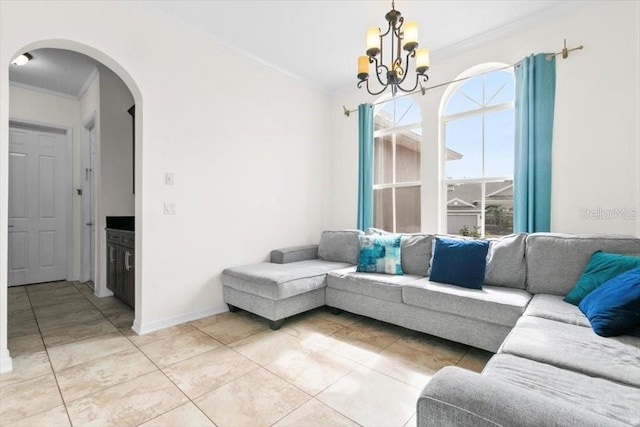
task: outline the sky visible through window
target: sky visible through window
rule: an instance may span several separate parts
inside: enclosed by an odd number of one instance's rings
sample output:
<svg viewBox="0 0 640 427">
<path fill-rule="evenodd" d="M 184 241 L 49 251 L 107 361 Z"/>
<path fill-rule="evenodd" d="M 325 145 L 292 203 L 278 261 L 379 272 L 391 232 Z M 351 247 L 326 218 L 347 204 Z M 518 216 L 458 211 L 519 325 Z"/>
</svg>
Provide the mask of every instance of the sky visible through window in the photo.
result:
<svg viewBox="0 0 640 427">
<path fill-rule="evenodd" d="M 383 115 L 393 118 L 394 127 L 403 126 L 413 124 L 420 124 L 422 120 L 420 109 L 413 98 L 409 96 L 398 98 L 397 97 L 393 103 L 393 99 L 380 105 Z M 417 127 L 411 131 L 419 135 L 422 133 L 421 127 Z M 380 112 L 376 111 L 376 115 Z"/>
<path fill-rule="evenodd" d="M 446 122 L 445 128 L 447 148 L 462 155 L 461 159 L 446 162 L 446 179 L 455 179 L 514 176 L 514 109 L 484 113 L 484 173 L 482 146 L 483 114 L 470 115 Z M 514 101 L 514 80 L 511 71 L 497 71 L 470 79 L 461 85 L 450 98 L 445 110 L 445 116 L 479 110 L 484 107 L 490 107 Z"/>
</svg>

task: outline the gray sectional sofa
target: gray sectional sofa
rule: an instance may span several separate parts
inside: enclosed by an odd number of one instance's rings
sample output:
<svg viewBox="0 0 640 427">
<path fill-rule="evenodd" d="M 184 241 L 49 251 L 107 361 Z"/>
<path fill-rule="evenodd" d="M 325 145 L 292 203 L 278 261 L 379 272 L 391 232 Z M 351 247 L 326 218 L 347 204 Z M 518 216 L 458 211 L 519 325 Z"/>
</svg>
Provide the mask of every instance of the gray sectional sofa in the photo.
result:
<svg viewBox="0 0 640 427">
<path fill-rule="evenodd" d="M 531 426 L 640 425 L 640 334 L 609 338 L 600 337 L 593 332 L 587 319 L 577 307 L 563 301 L 563 296 L 574 286 L 593 252 L 599 250 L 640 256 L 640 239 L 621 236 L 583 236 L 541 233 L 513 235 L 491 240 L 483 289 L 477 290 L 428 281 L 434 234 L 403 234 L 401 245 L 403 276 L 356 272 L 359 230 L 324 231 L 319 244 L 273 251 L 270 262 L 226 269 L 222 275 L 224 297 L 231 311 L 241 308 L 270 319 L 272 328 L 278 328 L 285 318 L 323 305 L 359 314 L 497 353 L 488 363 L 481 375 L 450 366 L 438 372 L 426 386 L 417 403 L 418 426 Z M 384 233 L 373 229 L 368 233 Z"/>
</svg>

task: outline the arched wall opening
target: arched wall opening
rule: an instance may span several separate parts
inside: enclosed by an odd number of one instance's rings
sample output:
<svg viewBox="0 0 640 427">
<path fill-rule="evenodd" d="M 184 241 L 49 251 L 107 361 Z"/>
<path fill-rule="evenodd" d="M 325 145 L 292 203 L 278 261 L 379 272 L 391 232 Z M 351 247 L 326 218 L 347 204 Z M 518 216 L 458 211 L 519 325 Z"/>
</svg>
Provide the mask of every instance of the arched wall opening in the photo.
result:
<svg viewBox="0 0 640 427">
<path fill-rule="evenodd" d="M 13 53 L 6 62 L 0 65 L 8 77 L 10 59 L 22 53 L 46 48 L 67 50 L 83 54 L 93 59 L 111 71 L 122 81 L 133 97 L 135 107 L 134 126 L 134 151 L 133 155 L 134 185 L 135 245 L 134 265 L 135 273 L 135 317 L 132 329 L 138 331 L 142 314 L 142 274 L 141 263 L 143 250 L 141 221 L 143 188 L 142 183 L 143 130 L 143 97 L 138 85 L 130 74 L 115 59 L 103 52 L 88 45 L 70 40 L 51 39 L 42 40 L 27 44 Z M 0 300 L 4 301 L 0 306 L 0 324 L 3 329 L 0 333 L 0 373 L 11 369 L 11 360 L 7 343 L 7 323 L 8 251 L 8 200 L 9 184 L 8 162 L 9 152 L 9 122 L 14 119 L 9 108 L 6 108 L 0 126 L 2 141 L 2 151 L 0 155 L 0 211 L 1 215 L 0 248 Z M 99 205 L 96 214 L 97 222 L 95 227 L 96 233 L 96 266 L 95 277 L 96 295 L 110 295 L 106 287 L 106 240 L 104 210 Z M 79 122 L 83 128 L 95 122 L 95 117 L 80 117 Z M 8 80 L 3 79 L 2 91 L 6 93 L 9 99 Z M 10 101 L 4 100 L 3 107 L 9 107 Z M 98 181 L 97 190 L 100 191 Z"/>
</svg>

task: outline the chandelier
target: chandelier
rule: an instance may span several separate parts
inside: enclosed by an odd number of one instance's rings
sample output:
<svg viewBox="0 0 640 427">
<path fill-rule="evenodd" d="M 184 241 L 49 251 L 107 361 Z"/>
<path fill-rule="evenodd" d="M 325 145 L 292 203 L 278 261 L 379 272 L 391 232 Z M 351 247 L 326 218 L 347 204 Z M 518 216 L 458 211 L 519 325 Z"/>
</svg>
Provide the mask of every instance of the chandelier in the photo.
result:
<svg viewBox="0 0 640 427">
<path fill-rule="evenodd" d="M 427 81 L 429 76 L 425 74 L 429 67 L 429 48 L 418 48 L 418 27 L 415 21 L 407 22 L 403 29 L 404 19 L 399 11 L 395 10 L 395 1 L 392 1 L 392 10 L 385 15 L 389 27 L 384 34 L 380 28 L 372 27 L 367 30 L 366 37 L 366 56 L 358 57 L 358 89 L 366 84 L 367 91 L 372 95 L 379 95 L 389 87 L 394 97 L 399 89 L 404 92 L 411 92 L 415 90 L 419 83 Z M 372 91 L 369 85 L 369 74 L 370 64 L 373 64 L 375 75 L 382 88 L 377 92 Z M 384 64 L 383 53 L 383 42 L 386 35 L 390 35 L 390 49 L 391 62 L 388 66 Z M 413 58 L 415 62 L 415 81 L 412 86 L 407 80 L 407 85 L 403 86 L 408 75 L 409 61 Z M 406 58 L 403 63 L 402 48 L 406 51 Z"/>
</svg>

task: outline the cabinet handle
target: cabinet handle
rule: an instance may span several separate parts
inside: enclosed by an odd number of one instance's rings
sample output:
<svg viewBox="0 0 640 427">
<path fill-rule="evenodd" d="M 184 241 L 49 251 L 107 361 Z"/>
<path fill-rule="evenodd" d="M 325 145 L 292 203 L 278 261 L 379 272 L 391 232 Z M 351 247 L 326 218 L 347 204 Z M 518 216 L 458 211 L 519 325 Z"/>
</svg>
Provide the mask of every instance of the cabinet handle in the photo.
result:
<svg viewBox="0 0 640 427">
<path fill-rule="evenodd" d="M 114 263 L 115 261 L 114 252 L 114 248 L 112 247 L 108 248 L 110 249 L 110 263 Z"/>
<path fill-rule="evenodd" d="M 131 269 L 130 262 L 129 264 L 129 259 L 130 255 L 131 255 L 129 251 L 125 251 L 125 270 L 128 271 Z"/>
</svg>

